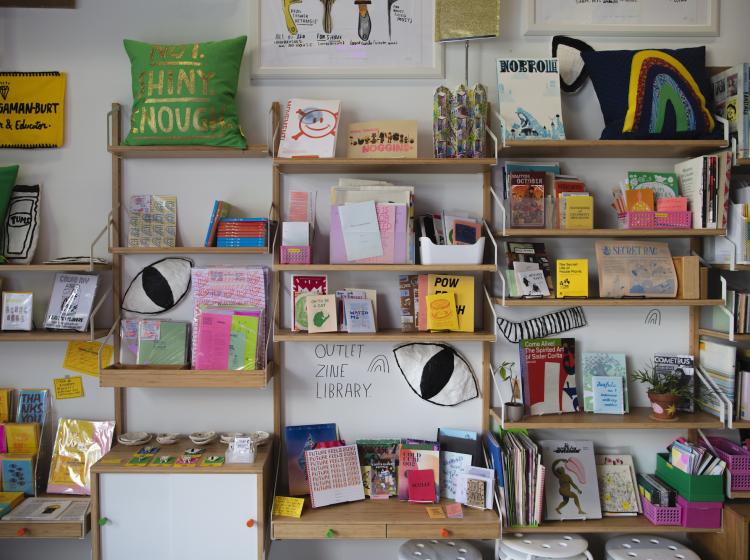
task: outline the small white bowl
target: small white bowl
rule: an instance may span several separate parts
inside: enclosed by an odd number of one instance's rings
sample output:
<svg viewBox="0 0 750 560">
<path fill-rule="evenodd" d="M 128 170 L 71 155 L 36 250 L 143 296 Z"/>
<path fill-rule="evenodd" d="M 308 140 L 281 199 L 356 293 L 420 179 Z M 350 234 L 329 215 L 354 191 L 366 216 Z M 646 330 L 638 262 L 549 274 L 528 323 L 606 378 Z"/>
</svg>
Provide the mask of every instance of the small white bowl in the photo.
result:
<svg viewBox="0 0 750 560">
<path fill-rule="evenodd" d="M 216 432 L 195 432 L 189 435 L 189 439 L 196 445 L 205 445 L 212 442 L 216 437 Z"/>
<path fill-rule="evenodd" d="M 152 435 L 146 432 L 127 432 L 129 433 L 121 434 L 118 438 L 118 442 L 123 445 L 130 446 L 137 446 L 142 445 L 148 442 L 152 439 Z"/>
<path fill-rule="evenodd" d="M 220 439 L 221 443 L 227 445 L 231 442 L 236 438 L 250 437 L 248 434 L 240 432 L 229 432 L 221 434 Z"/>
<path fill-rule="evenodd" d="M 156 440 L 159 444 L 164 445 L 171 445 L 177 442 L 180 437 L 180 433 L 160 433 L 156 435 Z"/>
<path fill-rule="evenodd" d="M 256 446 L 260 446 L 264 445 L 269 442 L 271 437 L 269 433 L 264 431 L 255 431 L 250 434 L 250 436 L 253 442 Z"/>
</svg>

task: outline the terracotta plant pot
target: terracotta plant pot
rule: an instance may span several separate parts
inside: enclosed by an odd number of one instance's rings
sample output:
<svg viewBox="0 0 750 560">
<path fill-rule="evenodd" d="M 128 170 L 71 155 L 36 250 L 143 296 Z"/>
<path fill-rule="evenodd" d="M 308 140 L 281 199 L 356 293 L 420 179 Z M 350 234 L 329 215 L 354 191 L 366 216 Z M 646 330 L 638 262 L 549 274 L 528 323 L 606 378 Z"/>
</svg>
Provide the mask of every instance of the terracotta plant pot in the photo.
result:
<svg viewBox="0 0 750 560">
<path fill-rule="evenodd" d="M 671 394 L 658 394 L 649 391 L 648 396 L 651 402 L 652 412 L 652 417 L 657 420 L 665 420 L 667 421 L 676 419 L 676 407 L 679 397 Z"/>
<path fill-rule="evenodd" d="M 523 404 L 519 403 L 508 402 L 504 404 L 505 410 L 505 420 L 508 422 L 516 422 L 520 421 L 523 417 L 524 413 L 524 408 Z"/>
</svg>

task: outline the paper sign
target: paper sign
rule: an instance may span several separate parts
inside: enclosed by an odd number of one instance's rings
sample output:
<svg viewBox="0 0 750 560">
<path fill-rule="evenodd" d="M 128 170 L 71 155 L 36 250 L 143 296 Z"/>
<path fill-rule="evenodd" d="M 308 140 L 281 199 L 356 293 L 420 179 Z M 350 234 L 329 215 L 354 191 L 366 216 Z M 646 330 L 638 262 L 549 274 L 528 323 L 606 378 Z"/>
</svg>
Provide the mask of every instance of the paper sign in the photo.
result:
<svg viewBox="0 0 750 560">
<path fill-rule="evenodd" d="M 0 78 L 0 148 L 47 148 L 62 147 L 64 139 L 64 106 L 66 83 L 66 74 L 58 72 L 1 72 Z"/>
<path fill-rule="evenodd" d="M 463 518 L 463 514 L 462 505 L 459 503 L 450 503 L 446 504 L 445 508 L 448 518 L 455 519 L 459 519 Z"/>
<path fill-rule="evenodd" d="M 80 375 L 71 377 L 57 378 L 53 379 L 55 399 L 59 400 L 64 399 L 80 398 L 84 396 L 84 392 L 82 378 Z"/>
<path fill-rule="evenodd" d="M 446 515 L 441 506 L 428 506 L 425 508 L 430 519 L 445 519 Z"/>
<path fill-rule="evenodd" d="M 68 344 L 63 364 L 63 368 L 80 373 L 95 376 L 99 375 L 98 353 L 102 345 L 100 342 L 88 341 L 90 342 L 70 342 Z M 102 365 L 106 367 L 111 364 L 113 350 L 111 345 L 105 345 L 102 354 Z"/>
<path fill-rule="evenodd" d="M 304 498 L 297 498 L 282 496 L 277 496 L 274 498 L 273 509 L 273 515 L 279 516 L 299 518 L 301 517 L 302 511 L 304 504 Z"/>
<path fill-rule="evenodd" d="M 346 204 L 338 207 L 344 241 L 347 260 L 352 261 L 383 256 L 383 248 L 375 204 L 372 200 L 364 202 Z"/>
</svg>

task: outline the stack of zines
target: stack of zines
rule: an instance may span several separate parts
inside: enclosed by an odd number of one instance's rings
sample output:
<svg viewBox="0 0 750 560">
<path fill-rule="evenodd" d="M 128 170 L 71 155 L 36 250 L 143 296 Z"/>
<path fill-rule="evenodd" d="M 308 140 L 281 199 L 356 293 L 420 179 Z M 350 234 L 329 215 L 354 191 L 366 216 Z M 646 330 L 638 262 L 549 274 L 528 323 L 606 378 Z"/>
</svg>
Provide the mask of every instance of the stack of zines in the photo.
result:
<svg viewBox="0 0 750 560">
<path fill-rule="evenodd" d="M 239 248 L 264 247 L 268 244 L 267 234 L 268 230 L 268 220 L 265 218 L 225 218 L 220 221 L 218 228 L 216 243 L 216 247 L 235 247 Z"/>
</svg>

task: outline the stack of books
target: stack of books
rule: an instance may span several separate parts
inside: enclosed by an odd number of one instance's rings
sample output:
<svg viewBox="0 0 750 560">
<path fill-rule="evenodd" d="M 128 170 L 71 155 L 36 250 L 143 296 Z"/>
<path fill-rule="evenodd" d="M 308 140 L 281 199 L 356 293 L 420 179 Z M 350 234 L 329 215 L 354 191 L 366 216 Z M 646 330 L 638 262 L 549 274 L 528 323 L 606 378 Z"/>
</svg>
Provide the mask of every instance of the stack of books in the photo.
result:
<svg viewBox="0 0 750 560">
<path fill-rule="evenodd" d="M 504 502 L 502 508 L 506 514 L 502 516 L 504 526 L 509 527 L 537 526 L 542 520 L 542 515 L 544 500 L 545 468 L 542 464 L 540 451 L 536 443 L 524 433 L 505 432 L 502 438 L 502 457 L 503 477 L 505 484 Z"/>
<path fill-rule="evenodd" d="M 220 220 L 217 233 L 216 244 L 217 247 L 234 247 L 241 248 L 264 247 L 268 245 L 268 219 L 264 218 L 226 218 Z"/>
<path fill-rule="evenodd" d="M 744 63 L 728 69 L 711 77 L 714 94 L 715 109 L 717 114 L 727 119 L 729 123 L 729 131 L 730 137 L 736 140 L 737 157 L 742 158 L 750 158 L 750 108 L 747 102 L 750 89 L 750 64 Z"/>
<path fill-rule="evenodd" d="M 549 297 L 554 290 L 554 285 L 552 280 L 550 260 L 547 255 L 544 243 L 527 243 L 507 242 L 506 247 L 506 256 L 507 268 L 505 272 L 507 289 L 509 297 Z"/>
<path fill-rule="evenodd" d="M 401 313 L 401 327 L 403 332 L 424 331 L 444 331 L 475 332 L 475 312 L 474 277 L 437 274 L 426 275 L 404 275 L 399 278 Z"/>
</svg>

